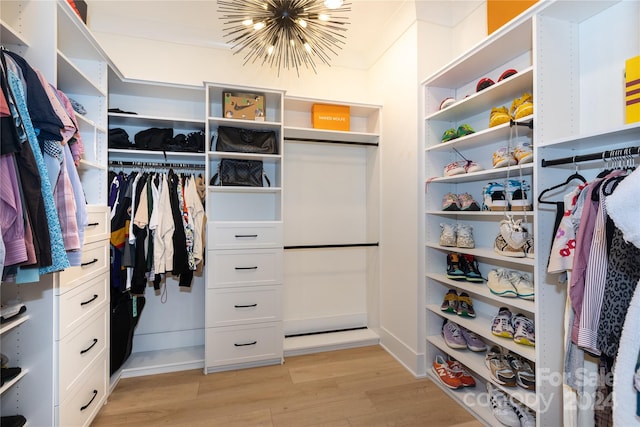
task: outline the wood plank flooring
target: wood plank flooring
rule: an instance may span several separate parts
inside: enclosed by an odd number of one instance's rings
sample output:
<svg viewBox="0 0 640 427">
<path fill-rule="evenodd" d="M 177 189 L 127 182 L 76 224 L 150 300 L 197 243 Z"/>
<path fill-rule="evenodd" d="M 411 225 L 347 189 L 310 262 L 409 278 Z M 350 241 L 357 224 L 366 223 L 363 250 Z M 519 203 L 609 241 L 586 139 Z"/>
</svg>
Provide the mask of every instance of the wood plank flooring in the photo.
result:
<svg viewBox="0 0 640 427">
<path fill-rule="evenodd" d="M 371 346 L 285 358 L 283 365 L 216 373 L 205 375 L 199 370 L 122 379 L 93 423 L 92 427 L 119 426 L 135 426 L 244 427 L 248 426 L 291 427 L 321 426 L 326 427 L 428 426 L 454 427 L 481 427 L 480 423 L 428 379 L 416 379 L 380 346 Z"/>
</svg>

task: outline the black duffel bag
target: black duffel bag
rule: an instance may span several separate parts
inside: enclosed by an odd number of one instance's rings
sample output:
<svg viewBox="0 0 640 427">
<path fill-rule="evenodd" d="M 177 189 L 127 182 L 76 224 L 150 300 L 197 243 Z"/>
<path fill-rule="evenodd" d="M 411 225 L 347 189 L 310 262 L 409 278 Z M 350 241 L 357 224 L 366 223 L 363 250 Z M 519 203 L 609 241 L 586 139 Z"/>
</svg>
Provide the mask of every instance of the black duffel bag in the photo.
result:
<svg viewBox="0 0 640 427">
<path fill-rule="evenodd" d="M 173 128 L 149 128 L 136 133 L 134 137 L 135 148 L 139 150 L 160 150 L 164 151 L 169 149 L 173 141 Z"/>
<path fill-rule="evenodd" d="M 255 130 L 225 126 L 219 126 L 215 150 L 225 152 L 235 152 L 265 154 L 278 154 L 278 146 L 275 131 L 265 131 Z"/>
</svg>

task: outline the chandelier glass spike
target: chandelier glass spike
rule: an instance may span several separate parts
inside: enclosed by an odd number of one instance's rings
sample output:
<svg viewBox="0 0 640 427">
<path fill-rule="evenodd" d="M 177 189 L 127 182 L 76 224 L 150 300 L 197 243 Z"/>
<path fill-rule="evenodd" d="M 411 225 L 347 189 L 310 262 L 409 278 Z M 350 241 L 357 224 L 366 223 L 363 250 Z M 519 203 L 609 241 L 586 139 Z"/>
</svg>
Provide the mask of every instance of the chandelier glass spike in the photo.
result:
<svg viewBox="0 0 640 427">
<path fill-rule="evenodd" d="M 345 44 L 345 35 L 348 23 L 346 13 L 350 11 L 350 3 L 333 0 L 218 0 L 218 7 L 223 19 L 223 37 L 227 39 L 235 53 L 244 52 L 244 65 L 261 61 L 261 65 L 267 64 L 278 69 L 278 76 L 282 68 L 295 69 L 298 74 L 301 67 L 311 68 L 316 72 L 316 61 L 318 59 L 329 66 L 330 55 L 337 55 L 337 51 Z"/>
</svg>

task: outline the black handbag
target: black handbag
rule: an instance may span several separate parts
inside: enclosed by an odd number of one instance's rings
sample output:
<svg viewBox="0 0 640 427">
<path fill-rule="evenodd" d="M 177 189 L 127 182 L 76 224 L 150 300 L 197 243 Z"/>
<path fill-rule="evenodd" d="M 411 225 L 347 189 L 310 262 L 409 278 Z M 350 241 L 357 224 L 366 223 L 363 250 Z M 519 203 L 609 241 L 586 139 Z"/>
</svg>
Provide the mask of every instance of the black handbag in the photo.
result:
<svg viewBox="0 0 640 427">
<path fill-rule="evenodd" d="M 263 169 L 263 162 L 258 160 L 222 159 L 218 167 L 218 172 L 211 178 L 210 185 L 235 186 L 240 186 L 263 187 L 263 175 L 269 187 L 270 182 Z"/>
<path fill-rule="evenodd" d="M 278 146 L 275 131 L 263 131 L 223 126 L 218 126 L 217 139 L 215 147 L 216 151 L 229 152 L 255 153 L 260 154 L 278 154 Z"/>
</svg>

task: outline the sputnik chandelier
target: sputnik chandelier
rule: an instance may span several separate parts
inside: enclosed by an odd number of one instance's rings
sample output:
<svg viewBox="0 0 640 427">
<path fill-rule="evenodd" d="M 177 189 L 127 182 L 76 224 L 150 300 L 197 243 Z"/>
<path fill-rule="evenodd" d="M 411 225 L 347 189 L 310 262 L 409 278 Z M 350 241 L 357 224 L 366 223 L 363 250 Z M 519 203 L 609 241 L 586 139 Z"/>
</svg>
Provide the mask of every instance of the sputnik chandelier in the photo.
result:
<svg viewBox="0 0 640 427">
<path fill-rule="evenodd" d="M 345 44 L 345 34 L 348 22 L 345 13 L 350 11 L 350 4 L 341 0 L 218 0 L 219 12 L 223 14 L 223 36 L 227 39 L 235 53 L 244 52 L 244 65 L 261 60 L 261 66 L 267 64 L 278 69 L 278 76 L 282 68 L 291 69 L 295 68 L 298 75 L 300 67 L 312 68 L 317 74 L 315 58 L 319 59 L 329 66 L 330 54 L 337 55 L 337 51 Z"/>
</svg>

